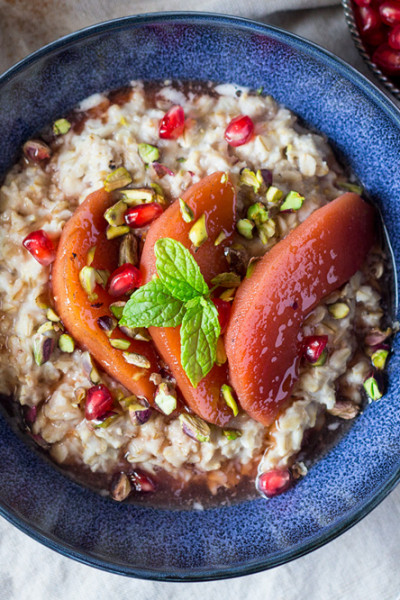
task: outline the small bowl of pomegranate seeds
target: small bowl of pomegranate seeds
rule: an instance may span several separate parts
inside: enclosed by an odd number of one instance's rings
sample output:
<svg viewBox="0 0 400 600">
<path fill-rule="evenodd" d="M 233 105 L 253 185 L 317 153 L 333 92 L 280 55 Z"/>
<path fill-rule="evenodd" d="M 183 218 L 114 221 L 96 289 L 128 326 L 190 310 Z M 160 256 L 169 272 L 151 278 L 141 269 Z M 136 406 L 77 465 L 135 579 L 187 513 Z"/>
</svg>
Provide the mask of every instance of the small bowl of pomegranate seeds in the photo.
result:
<svg viewBox="0 0 400 600">
<path fill-rule="evenodd" d="M 400 99 L 400 0 L 342 0 L 345 12 L 346 20 L 355 44 L 361 55 L 365 61 L 385 87 L 398 99 Z"/>
<path fill-rule="evenodd" d="M 172 13 L 128 17 L 80 31 L 41 50 L 0 77 L 0 213 L 0 455 L 0 514 L 37 540 L 77 560 L 118 574 L 159 580 L 192 581 L 243 575 L 277 566 L 313 550 L 347 530 L 383 500 L 400 479 L 400 349 L 396 281 L 400 259 L 400 115 L 391 102 L 371 84 L 321 49 L 273 27 L 218 15 Z M 393 2 L 359 4 L 371 48 L 392 78 L 396 64 L 392 59 L 398 34 Z"/>
</svg>

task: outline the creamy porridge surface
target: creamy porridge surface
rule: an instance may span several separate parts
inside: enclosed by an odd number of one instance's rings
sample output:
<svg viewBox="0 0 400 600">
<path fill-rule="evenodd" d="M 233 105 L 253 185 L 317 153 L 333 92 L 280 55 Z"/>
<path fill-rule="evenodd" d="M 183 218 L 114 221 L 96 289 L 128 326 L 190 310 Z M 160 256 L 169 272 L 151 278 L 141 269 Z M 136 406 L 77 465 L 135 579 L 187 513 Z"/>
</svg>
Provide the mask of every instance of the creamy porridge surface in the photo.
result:
<svg viewBox="0 0 400 600">
<path fill-rule="evenodd" d="M 309 315 L 303 325 L 303 335 L 329 336 L 329 352 L 326 362 L 318 366 L 302 362 L 300 377 L 293 391 L 292 400 L 271 428 L 266 428 L 241 411 L 229 424 L 229 429 L 241 432 L 234 440 L 212 425 L 210 441 L 200 442 L 186 435 L 176 414 L 166 416 L 156 409 L 144 425 L 133 422 L 122 400 L 131 394 L 100 370 L 101 382 L 108 386 L 117 401 L 119 410 L 107 426 L 97 427 L 85 418 L 84 404 L 79 396 L 92 386 L 85 364 L 84 348 L 65 353 L 56 345 L 49 360 L 38 365 L 33 352 L 33 338 L 48 318 L 40 300 L 47 294 L 50 268 L 36 262 L 21 244 L 31 231 L 42 229 L 56 239 L 76 208 L 92 192 L 101 188 L 112 170 L 123 166 L 132 176 L 131 188 L 145 188 L 158 183 L 167 202 L 177 199 L 193 184 L 215 171 L 228 172 L 238 190 L 237 212 L 242 217 L 252 192 L 242 179 L 243 170 L 269 170 L 273 185 L 287 195 L 293 189 L 305 199 L 300 209 L 274 214 L 274 229 L 263 243 L 256 235 L 250 241 L 237 234 L 237 242 L 245 246 L 247 259 L 262 255 L 319 207 L 341 195 L 348 180 L 323 137 L 303 128 L 289 110 L 278 105 L 272 98 L 227 84 L 195 90 L 170 84 L 150 89 L 135 81 L 123 102 L 113 101 L 113 96 L 97 94 L 85 100 L 75 112 L 76 121 L 68 132 L 51 140 L 52 156 L 45 164 L 22 159 L 8 174 L 0 191 L 0 277 L 1 311 L 0 327 L 1 361 L 0 392 L 13 396 L 24 408 L 32 435 L 47 449 L 56 463 L 86 469 L 105 477 L 138 469 L 157 480 L 163 472 L 179 486 L 201 481 L 213 495 L 221 488 L 233 488 L 241 477 L 254 477 L 258 461 L 261 472 L 290 467 L 298 475 L 305 475 L 306 466 L 296 461 L 306 429 L 321 428 L 326 414 L 348 419 L 356 416 L 364 400 L 363 384 L 371 369 L 371 359 L 360 340 L 382 327 L 383 315 L 381 282 L 384 260 L 381 249 L 373 247 L 364 266 L 341 289 L 323 300 Z M 229 122 L 240 113 L 250 116 L 256 127 L 250 142 L 235 148 L 228 145 L 223 136 Z M 185 132 L 175 140 L 159 139 L 158 124 L 171 105 L 181 105 L 185 114 Z M 158 147 L 164 172 L 142 161 L 137 145 L 145 143 Z M 345 315 L 338 319 L 331 307 L 341 302 L 349 308 Z M 63 333 L 60 324 L 49 319 L 57 336 Z"/>
</svg>

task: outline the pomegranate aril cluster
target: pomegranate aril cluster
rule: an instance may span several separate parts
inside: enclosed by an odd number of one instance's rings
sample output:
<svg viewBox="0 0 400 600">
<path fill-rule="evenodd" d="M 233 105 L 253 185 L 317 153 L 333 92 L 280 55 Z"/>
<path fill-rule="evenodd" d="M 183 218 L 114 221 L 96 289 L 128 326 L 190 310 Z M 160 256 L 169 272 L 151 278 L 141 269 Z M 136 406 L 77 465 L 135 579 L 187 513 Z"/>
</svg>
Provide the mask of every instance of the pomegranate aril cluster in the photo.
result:
<svg viewBox="0 0 400 600">
<path fill-rule="evenodd" d="M 400 0 L 353 0 L 355 17 L 357 25 L 360 35 L 370 54 L 372 62 L 376 64 L 386 76 L 400 78 Z"/>
</svg>

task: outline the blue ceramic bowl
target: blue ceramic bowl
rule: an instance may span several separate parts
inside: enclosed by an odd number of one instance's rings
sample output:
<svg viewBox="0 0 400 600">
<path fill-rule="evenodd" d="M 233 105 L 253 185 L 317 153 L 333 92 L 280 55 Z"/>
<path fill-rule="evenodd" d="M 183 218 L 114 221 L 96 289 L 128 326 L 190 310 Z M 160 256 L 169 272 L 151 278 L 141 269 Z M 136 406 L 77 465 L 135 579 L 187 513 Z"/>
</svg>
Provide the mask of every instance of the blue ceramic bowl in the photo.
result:
<svg viewBox="0 0 400 600">
<path fill-rule="evenodd" d="M 389 368 L 389 391 L 382 401 L 370 405 L 336 446 L 289 492 L 268 502 L 261 499 L 203 511 L 173 511 L 115 503 L 72 482 L 27 445 L 12 430 L 6 418 L 0 418 L 0 511 L 8 520 L 39 541 L 79 561 L 117 573 L 161 580 L 193 581 L 242 575 L 272 567 L 300 556 L 328 542 L 361 519 L 393 489 L 400 476 L 400 447 L 399 342 L 396 338 Z M 230 17 L 184 13 L 130 17 L 95 26 L 59 40 L 24 60 L 0 78 L 0 175 L 13 164 L 24 141 L 91 93 L 124 85 L 132 79 L 159 80 L 166 78 L 225 81 L 265 89 L 313 127 L 325 133 L 346 165 L 357 175 L 382 212 L 395 257 L 400 257 L 400 115 L 393 105 L 369 82 L 335 57 L 306 41 L 272 27 Z"/>
</svg>

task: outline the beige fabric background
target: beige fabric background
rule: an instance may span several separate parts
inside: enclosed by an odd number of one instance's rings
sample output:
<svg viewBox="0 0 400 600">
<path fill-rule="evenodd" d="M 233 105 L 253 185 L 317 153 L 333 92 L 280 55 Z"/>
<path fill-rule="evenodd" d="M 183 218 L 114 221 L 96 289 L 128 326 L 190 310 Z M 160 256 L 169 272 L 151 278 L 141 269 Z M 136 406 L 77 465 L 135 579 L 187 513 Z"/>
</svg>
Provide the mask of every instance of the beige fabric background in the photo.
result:
<svg viewBox="0 0 400 600">
<path fill-rule="evenodd" d="M 279 600 L 395 600 L 400 599 L 400 487 L 359 524 L 328 545 L 296 561 L 264 573 L 227 581 L 190 584 L 167 584 L 135 580 L 98 571 L 63 557 L 35 542 L 0 518 L 0 600 L 195 600 L 204 599 Z M 262 21 L 285 28 L 320 44 L 347 61 L 369 77 L 369 72 L 360 59 L 349 36 L 338 0 L 184 0 L 88 0 L 0 0 L 0 73 L 30 52 L 51 41 L 74 30 L 111 18 L 144 12 L 168 10 L 201 10 L 233 14 Z"/>
</svg>

